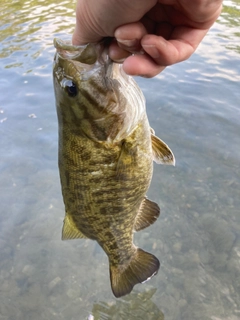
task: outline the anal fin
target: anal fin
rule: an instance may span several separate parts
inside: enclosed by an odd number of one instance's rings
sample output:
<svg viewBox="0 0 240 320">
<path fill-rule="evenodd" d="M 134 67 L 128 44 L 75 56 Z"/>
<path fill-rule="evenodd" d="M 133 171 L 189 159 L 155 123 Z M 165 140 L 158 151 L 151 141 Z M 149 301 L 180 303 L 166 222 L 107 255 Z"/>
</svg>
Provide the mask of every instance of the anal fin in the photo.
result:
<svg viewBox="0 0 240 320">
<path fill-rule="evenodd" d="M 62 240 L 66 240 L 84 238 L 88 238 L 80 231 L 79 231 L 74 222 L 72 218 L 69 214 L 66 213 L 66 215 L 64 221 L 62 232 Z"/>
<path fill-rule="evenodd" d="M 166 143 L 161 140 L 161 139 L 154 135 L 154 131 L 152 129 L 151 134 L 152 145 L 153 159 L 154 161 L 159 164 L 175 165 L 175 158 L 173 153 Z"/>
<path fill-rule="evenodd" d="M 134 227 L 135 231 L 139 231 L 151 225 L 156 221 L 160 214 L 160 209 L 157 203 L 154 202 L 146 198 L 144 198 L 142 202 L 138 213 L 136 217 Z"/>
</svg>

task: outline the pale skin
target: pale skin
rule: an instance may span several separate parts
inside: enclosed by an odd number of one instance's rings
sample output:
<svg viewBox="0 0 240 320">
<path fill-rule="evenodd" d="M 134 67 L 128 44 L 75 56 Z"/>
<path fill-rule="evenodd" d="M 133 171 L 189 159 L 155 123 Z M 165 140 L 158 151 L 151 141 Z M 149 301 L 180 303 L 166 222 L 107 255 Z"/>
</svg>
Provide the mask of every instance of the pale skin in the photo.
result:
<svg viewBox="0 0 240 320">
<path fill-rule="evenodd" d="M 78 0 L 76 12 L 76 26 L 72 40 L 73 44 L 78 45 L 99 41 L 106 37 L 112 37 L 112 41 L 109 49 L 109 55 L 114 61 L 123 63 L 123 68 L 126 73 L 132 75 L 139 75 L 147 77 L 153 77 L 161 72 L 168 66 L 188 59 L 196 49 L 210 28 L 221 13 L 222 4 L 222 0 L 109 0 Z"/>
</svg>

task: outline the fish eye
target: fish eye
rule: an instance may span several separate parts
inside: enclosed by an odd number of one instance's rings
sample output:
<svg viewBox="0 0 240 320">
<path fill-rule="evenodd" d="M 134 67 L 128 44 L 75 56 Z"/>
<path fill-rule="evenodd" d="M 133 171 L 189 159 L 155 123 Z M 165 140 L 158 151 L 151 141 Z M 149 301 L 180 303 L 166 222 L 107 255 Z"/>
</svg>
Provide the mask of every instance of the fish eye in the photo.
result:
<svg viewBox="0 0 240 320">
<path fill-rule="evenodd" d="M 64 81 L 64 87 L 67 93 L 70 97 L 75 97 L 77 94 L 77 88 L 75 83 L 71 80 L 68 80 Z"/>
</svg>

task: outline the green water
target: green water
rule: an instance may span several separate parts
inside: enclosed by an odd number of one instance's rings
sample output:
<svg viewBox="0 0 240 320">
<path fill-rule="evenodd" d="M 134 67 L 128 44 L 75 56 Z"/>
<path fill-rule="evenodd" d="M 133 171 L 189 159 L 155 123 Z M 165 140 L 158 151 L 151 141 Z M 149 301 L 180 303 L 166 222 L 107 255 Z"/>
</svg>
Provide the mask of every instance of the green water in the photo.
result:
<svg viewBox="0 0 240 320">
<path fill-rule="evenodd" d="M 176 158 L 176 167 L 156 166 L 148 197 L 160 204 L 161 216 L 155 224 L 135 235 L 135 243 L 158 257 L 161 262 L 159 274 L 145 284 L 136 286 L 133 293 L 121 299 L 114 299 L 110 287 L 107 257 L 95 242 L 88 240 L 61 241 L 61 231 L 64 214 L 57 164 L 57 122 L 52 83 L 52 63 L 54 52 L 52 41 L 54 37 L 69 38 L 74 28 L 74 4 L 70 1 L 8 1 L 2 0 L 0 4 L 0 215 L 0 320 L 50 320 L 54 319 L 83 320 L 133 320 L 236 320 L 240 318 L 240 105 L 240 1 L 226 1 L 222 15 L 189 61 L 168 68 L 161 74 L 153 79 L 137 79 L 146 97 L 149 120 L 156 132 L 172 149 Z"/>
</svg>

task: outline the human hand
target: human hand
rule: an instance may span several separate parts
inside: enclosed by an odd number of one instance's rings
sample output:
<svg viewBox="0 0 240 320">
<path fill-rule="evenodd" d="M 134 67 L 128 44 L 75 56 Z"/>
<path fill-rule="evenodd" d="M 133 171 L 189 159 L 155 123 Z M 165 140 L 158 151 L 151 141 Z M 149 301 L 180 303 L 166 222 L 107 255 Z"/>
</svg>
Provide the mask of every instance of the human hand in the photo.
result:
<svg viewBox="0 0 240 320">
<path fill-rule="evenodd" d="M 81 44 L 89 42 L 96 42 L 105 37 L 115 37 L 109 49 L 109 55 L 115 61 L 123 61 L 123 69 L 127 74 L 136 75 L 141 75 L 147 77 L 152 77 L 161 72 L 165 67 L 179 62 L 185 60 L 190 57 L 219 15 L 221 11 L 222 0 L 130 0 L 78 0 L 77 11 L 77 22 L 75 31 L 73 37 L 73 44 Z"/>
</svg>

